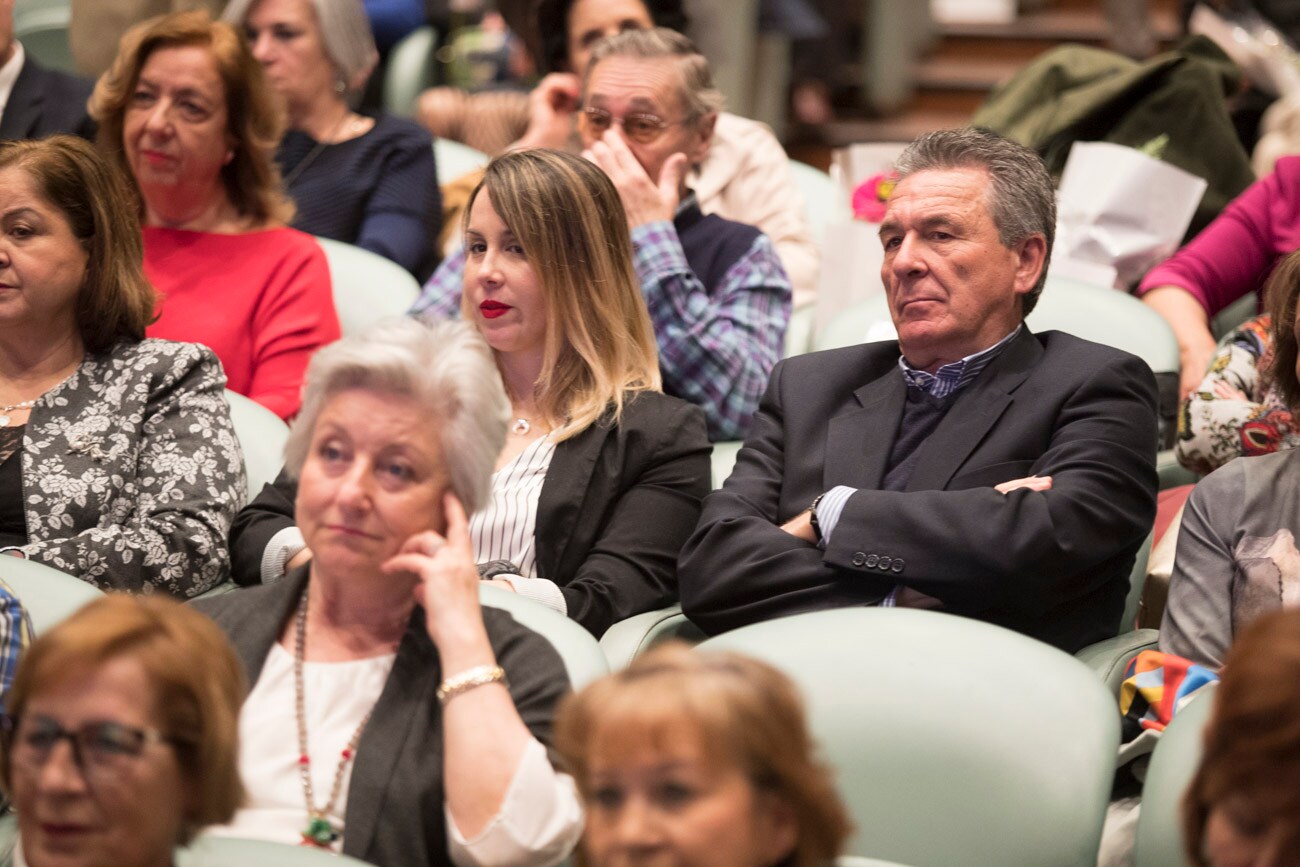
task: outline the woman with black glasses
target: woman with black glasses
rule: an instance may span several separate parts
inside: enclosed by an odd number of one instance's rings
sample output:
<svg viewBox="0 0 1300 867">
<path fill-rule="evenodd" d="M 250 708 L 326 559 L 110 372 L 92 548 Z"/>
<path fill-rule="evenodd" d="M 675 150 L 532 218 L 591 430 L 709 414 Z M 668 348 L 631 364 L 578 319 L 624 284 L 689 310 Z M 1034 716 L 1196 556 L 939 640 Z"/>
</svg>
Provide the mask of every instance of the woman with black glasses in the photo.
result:
<svg viewBox="0 0 1300 867">
<path fill-rule="evenodd" d="M 199 613 L 165 597 L 114 595 L 90 604 L 34 641 L 23 657 L 8 702 L 0 777 L 19 817 L 19 843 L 14 860 L 17 865 L 75 867 L 168 867 L 176 846 L 186 844 L 203 826 L 228 821 L 244 796 L 237 771 L 237 713 L 244 691 L 242 670 L 231 647 L 215 624 Z"/>
</svg>

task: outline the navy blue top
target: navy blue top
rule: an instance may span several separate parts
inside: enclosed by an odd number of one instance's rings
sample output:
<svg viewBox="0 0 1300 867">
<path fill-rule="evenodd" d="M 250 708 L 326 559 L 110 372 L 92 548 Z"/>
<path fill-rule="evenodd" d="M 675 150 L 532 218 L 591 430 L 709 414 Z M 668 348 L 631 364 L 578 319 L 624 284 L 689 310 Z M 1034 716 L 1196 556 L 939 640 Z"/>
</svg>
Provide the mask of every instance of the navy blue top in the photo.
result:
<svg viewBox="0 0 1300 867">
<path fill-rule="evenodd" d="M 441 202 L 430 134 L 412 121 L 380 113 L 370 131 L 354 139 L 324 147 L 311 156 L 319 143 L 304 132 L 291 129 L 282 140 L 276 156 L 298 210 L 291 226 L 310 234 L 353 244 L 396 261 L 422 282 L 431 274 L 436 260 L 436 238 L 441 226 Z M 293 173 L 300 163 L 305 163 L 300 173 Z"/>
</svg>

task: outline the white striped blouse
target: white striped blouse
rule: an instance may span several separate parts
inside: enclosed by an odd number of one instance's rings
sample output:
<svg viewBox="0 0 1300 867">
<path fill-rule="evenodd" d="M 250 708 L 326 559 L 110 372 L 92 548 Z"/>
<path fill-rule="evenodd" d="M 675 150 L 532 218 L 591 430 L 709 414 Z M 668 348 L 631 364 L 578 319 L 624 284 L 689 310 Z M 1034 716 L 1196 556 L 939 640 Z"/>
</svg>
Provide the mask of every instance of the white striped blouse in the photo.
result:
<svg viewBox="0 0 1300 867">
<path fill-rule="evenodd" d="M 470 518 L 469 527 L 475 550 L 476 563 L 484 563 L 496 560 L 506 560 L 518 566 L 518 575 L 525 579 L 535 579 L 535 535 L 538 500 L 556 445 L 546 436 L 535 440 L 510 462 L 492 475 L 490 502 Z M 552 584 L 549 588 L 536 587 L 548 605 L 563 608 L 563 598 Z M 533 582 L 512 580 L 507 576 L 498 576 L 511 582 L 519 592 L 532 596 L 522 585 Z"/>
</svg>

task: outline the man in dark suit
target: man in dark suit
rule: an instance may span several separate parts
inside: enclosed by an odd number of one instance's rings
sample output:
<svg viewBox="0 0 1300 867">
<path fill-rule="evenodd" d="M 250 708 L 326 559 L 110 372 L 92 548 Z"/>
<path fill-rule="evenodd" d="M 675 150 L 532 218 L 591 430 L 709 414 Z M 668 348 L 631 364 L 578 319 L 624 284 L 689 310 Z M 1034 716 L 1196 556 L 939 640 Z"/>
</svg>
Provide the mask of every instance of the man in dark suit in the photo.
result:
<svg viewBox="0 0 1300 867">
<path fill-rule="evenodd" d="M 1035 153 L 987 131 L 970 129 L 936 132 L 914 142 L 898 161 L 899 180 L 880 230 L 885 255 L 881 274 L 899 340 L 791 358 L 777 365 L 733 475 L 710 499 L 678 566 L 683 607 L 691 619 L 711 633 L 791 613 L 853 605 L 937 608 L 1006 626 L 1071 651 L 1114 634 L 1122 613 L 1130 570 L 1155 514 L 1156 390 L 1153 373 L 1135 356 L 1056 332 L 1033 335 L 1022 322 L 1043 288 L 1055 227 L 1054 185 Z"/>
<path fill-rule="evenodd" d="M 94 135 L 94 126 L 86 111 L 86 104 L 94 84 L 90 81 L 41 67 L 32 57 L 26 55 L 21 45 L 14 37 L 13 9 L 15 0 L 0 0 L 0 140 L 37 138 L 56 133 L 69 133 L 92 139 Z"/>
</svg>

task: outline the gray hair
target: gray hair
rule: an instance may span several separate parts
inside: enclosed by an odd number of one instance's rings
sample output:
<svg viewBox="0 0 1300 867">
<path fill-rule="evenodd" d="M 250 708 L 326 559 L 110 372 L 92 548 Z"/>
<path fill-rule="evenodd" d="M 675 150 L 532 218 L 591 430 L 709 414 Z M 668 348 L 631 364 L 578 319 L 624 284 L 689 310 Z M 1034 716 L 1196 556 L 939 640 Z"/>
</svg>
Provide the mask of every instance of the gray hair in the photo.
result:
<svg viewBox="0 0 1300 867">
<path fill-rule="evenodd" d="M 488 500 L 491 474 L 503 446 L 511 409 L 491 351 L 476 330 L 461 321 L 442 321 L 427 325 L 409 318 L 384 321 L 359 335 L 348 336 L 319 350 L 308 366 L 301 410 L 293 426 L 285 450 L 285 467 L 293 478 L 300 476 L 320 413 L 331 397 L 344 390 L 358 388 L 399 395 L 416 401 L 431 437 L 436 437 L 452 490 L 470 515 L 482 507 Z"/>
<path fill-rule="evenodd" d="M 648 59 L 670 58 L 676 60 L 681 82 L 679 96 L 690 121 L 722 111 L 724 101 L 721 91 L 715 87 L 708 61 L 689 38 L 675 31 L 660 26 L 652 29 L 623 31 L 600 40 L 594 47 L 584 77 L 583 92 L 586 93 L 592 70 L 605 58 L 620 56 Z"/>
<path fill-rule="evenodd" d="M 338 79 L 349 94 L 363 89 L 378 60 L 378 53 L 370 24 L 361 0 L 306 0 L 315 12 L 327 57 L 338 73 Z M 223 20 L 243 30 L 252 7 L 260 0 L 231 0 L 222 16 Z"/>
<path fill-rule="evenodd" d="M 1043 234 L 1046 244 L 1046 254 L 1038 281 L 1022 300 L 1022 313 L 1027 316 L 1035 306 L 1043 288 L 1053 247 L 1056 222 L 1055 185 L 1041 157 L 1031 149 L 986 129 L 969 127 L 931 132 L 917 139 L 905 149 L 894 165 L 900 179 L 921 171 L 978 168 L 986 170 L 990 179 L 986 196 L 987 205 L 1001 242 L 1006 248 L 1012 248 L 1034 234 Z"/>
</svg>

